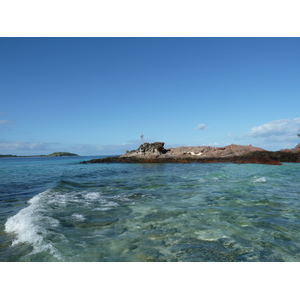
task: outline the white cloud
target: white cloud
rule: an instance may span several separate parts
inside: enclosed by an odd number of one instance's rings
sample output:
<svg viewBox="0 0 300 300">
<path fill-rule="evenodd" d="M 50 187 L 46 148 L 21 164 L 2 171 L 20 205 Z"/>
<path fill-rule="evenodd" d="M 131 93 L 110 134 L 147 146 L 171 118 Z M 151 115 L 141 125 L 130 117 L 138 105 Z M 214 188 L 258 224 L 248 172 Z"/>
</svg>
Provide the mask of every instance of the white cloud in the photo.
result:
<svg viewBox="0 0 300 300">
<path fill-rule="evenodd" d="M 200 130 L 198 131 L 202 130 L 206 130 L 207 128 L 208 127 L 204 124 L 199 124 L 196 128 L 196 130 Z"/>
<path fill-rule="evenodd" d="M 295 118 L 294 121 L 294 122 L 297 126 L 298 124 L 300 128 L 300 118 Z"/>
<path fill-rule="evenodd" d="M 252 126 L 251 131 L 244 135 L 244 138 L 264 138 L 271 139 L 276 138 L 280 136 L 285 136 L 286 138 L 291 137 L 295 137 L 300 128 L 300 118 L 297 118 L 293 120 L 285 119 L 272 121 L 268 123 L 259 126 L 253 127 Z"/>
<path fill-rule="evenodd" d="M 296 118 L 294 119 L 285 119 L 275 120 L 262 125 L 251 128 L 250 132 L 239 138 L 236 140 L 241 140 L 246 139 L 251 140 L 251 144 L 263 147 L 270 148 L 278 150 L 287 147 L 294 147 L 296 143 L 299 143 L 299 138 L 296 134 L 300 133 L 300 118 Z"/>
</svg>

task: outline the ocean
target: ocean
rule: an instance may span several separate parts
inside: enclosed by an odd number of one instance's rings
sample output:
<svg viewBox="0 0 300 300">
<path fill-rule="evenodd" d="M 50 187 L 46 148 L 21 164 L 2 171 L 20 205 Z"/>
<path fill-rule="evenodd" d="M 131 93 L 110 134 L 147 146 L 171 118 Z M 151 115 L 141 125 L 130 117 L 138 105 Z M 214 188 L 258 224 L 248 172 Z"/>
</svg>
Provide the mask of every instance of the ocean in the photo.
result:
<svg viewBox="0 0 300 300">
<path fill-rule="evenodd" d="M 249 164 L 215 163 L 209 164 L 194 163 L 186 164 L 122 164 L 118 163 L 90 164 L 82 164 L 78 162 L 100 157 L 75 157 L 0 158 L 0 261 L 76 262 L 259 262 L 300 261 L 300 164 L 284 163 L 280 166 Z"/>
</svg>

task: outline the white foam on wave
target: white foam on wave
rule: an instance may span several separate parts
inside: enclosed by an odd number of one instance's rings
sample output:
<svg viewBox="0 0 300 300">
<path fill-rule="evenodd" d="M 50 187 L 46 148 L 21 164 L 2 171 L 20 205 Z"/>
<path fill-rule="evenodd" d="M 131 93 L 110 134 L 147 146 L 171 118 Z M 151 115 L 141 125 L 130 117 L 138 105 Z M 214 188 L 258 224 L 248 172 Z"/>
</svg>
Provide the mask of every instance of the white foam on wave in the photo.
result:
<svg viewBox="0 0 300 300">
<path fill-rule="evenodd" d="M 114 198 L 116 197 L 114 196 L 104 196 L 99 192 L 90 192 L 86 194 L 83 194 L 82 196 L 87 203 L 97 207 L 92 210 L 98 210 L 102 211 L 109 210 L 114 207 L 118 206 L 119 204 L 113 200 L 119 200 Z"/>
<path fill-rule="evenodd" d="M 104 210 L 109 210 L 114 207 L 118 206 L 119 204 L 113 201 L 111 201 L 107 199 L 103 199 L 99 200 L 100 207 L 97 207 L 93 210 L 106 211 Z"/>
<path fill-rule="evenodd" d="M 73 215 L 72 213 L 72 217 L 76 220 L 80 221 L 84 221 L 86 219 L 82 214 L 78 214 L 74 213 Z"/>
<path fill-rule="evenodd" d="M 59 221 L 55 219 L 45 215 L 45 208 L 43 207 L 43 203 L 44 199 L 48 197 L 48 190 L 42 193 L 35 196 L 28 201 L 30 205 L 20 211 L 15 215 L 9 218 L 5 224 L 5 231 L 8 233 L 12 233 L 16 235 L 16 238 L 12 241 L 12 247 L 21 243 L 27 243 L 33 245 L 33 251 L 29 255 L 44 251 L 49 251 L 51 255 L 58 259 L 61 259 L 61 256 L 59 252 L 50 242 L 46 242 L 43 237 L 47 235 L 47 227 L 55 227 L 59 225 Z"/>
<path fill-rule="evenodd" d="M 82 206 L 86 207 L 90 207 L 94 210 L 108 210 L 114 207 L 119 205 L 116 201 L 115 196 L 105 196 L 100 192 L 91 192 L 83 191 L 79 192 L 73 191 L 66 193 L 56 192 L 52 191 L 51 196 L 47 201 L 50 204 L 61 207 L 71 206 L 76 207 Z M 75 214 L 75 218 L 82 219 L 80 216 Z M 96 207 L 96 209 L 93 208 Z"/>
<path fill-rule="evenodd" d="M 28 206 L 20 211 L 15 215 L 8 218 L 5 224 L 5 232 L 16 235 L 11 246 L 15 246 L 22 243 L 32 244 L 33 250 L 29 255 L 46 251 L 59 260 L 63 260 L 62 256 L 53 243 L 49 241 L 48 237 L 53 235 L 53 228 L 57 227 L 60 223 L 53 215 L 60 212 L 64 215 L 67 209 L 70 213 L 70 216 L 73 220 L 81 222 L 87 220 L 82 212 L 90 209 L 103 211 L 110 210 L 119 205 L 120 199 L 115 196 L 104 196 L 101 192 L 77 191 L 62 192 L 55 189 L 50 189 L 33 197 L 28 202 Z M 55 239 L 63 239 L 67 240 L 63 234 L 55 234 Z M 83 208 L 83 211 L 78 210 Z"/>
<path fill-rule="evenodd" d="M 60 207 L 65 207 L 70 204 L 78 204 L 86 206 L 94 205 L 97 201 L 101 201 L 102 197 L 100 192 L 81 192 L 79 193 L 74 191 L 66 193 L 56 192 L 52 191 L 51 196 L 47 201 L 49 205 L 50 204 L 58 205 Z M 32 200 L 28 201 L 32 203 Z"/>
<path fill-rule="evenodd" d="M 251 181 L 255 183 L 259 183 L 266 182 L 267 181 L 265 177 L 261 177 L 255 176 L 253 180 Z"/>
<path fill-rule="evenodd" d="M 84 199 L 89 200 L 97 200 L 101 198 L 101 193 L 97 192 L 90 192 L 84 195 L 83 196 Z"/>
<path fill-rule="evenodd" d="M 93 210 L 96 211 L 106 211 L 112 209 L 109 207 L 97 207 Z"/>
</svg>

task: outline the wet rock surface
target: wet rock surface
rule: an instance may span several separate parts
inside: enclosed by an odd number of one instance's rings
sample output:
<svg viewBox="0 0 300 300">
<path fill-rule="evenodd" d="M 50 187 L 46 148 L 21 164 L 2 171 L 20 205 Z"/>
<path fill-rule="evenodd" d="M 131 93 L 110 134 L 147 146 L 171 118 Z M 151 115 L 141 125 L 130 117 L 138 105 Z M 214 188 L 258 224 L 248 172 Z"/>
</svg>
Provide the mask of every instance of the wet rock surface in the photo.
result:
<svg viewBox="0 0 300 300">
<path fill-rule="evenodd" d="M 285 149 L 278 151 L 267 151 L 261 148 L 255 147 L 251 145 L 247 146 L 233 144 L 225 147 L 195 146 L 197 147 L 181 147 L 165 149 L 163 142 L 156 142 L 154 143 L 144 143 L 136 150 L 128 151 L 123 155 L 116 157 L 110 157 L 80 162 L 83 163 L 190 163 L 194 162 L 203 163 L 231 162 L 240 164 L 245 163 L 260 164 L 279 165 L 283 162 L 287 162 L 300 163 L 300 142 L 294 149 Z"/>
</svg>

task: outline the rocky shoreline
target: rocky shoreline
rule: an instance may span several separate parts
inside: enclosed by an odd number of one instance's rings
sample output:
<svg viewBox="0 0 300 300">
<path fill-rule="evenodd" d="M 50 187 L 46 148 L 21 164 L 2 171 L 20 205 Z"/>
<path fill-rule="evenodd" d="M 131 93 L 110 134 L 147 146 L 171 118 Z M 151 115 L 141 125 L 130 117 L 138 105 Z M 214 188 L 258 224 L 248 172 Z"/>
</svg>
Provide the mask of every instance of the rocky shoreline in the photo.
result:
<svg viewBox="0 0 300 300">
<path fill-rule="evenodd" d="M 165 149 L 163 142 L 156 142 L 154 143 L 144 143 L 136 150 L 128 151 L 124 154 L 116 157 L 110 157 L 80 162 L 83 163 L 194 163 L 207 163 L 228 162 L 241 164 L 244 163 L 279 165 L 283 162 L 300 163 L 300 142 L 294 149 L 283 149 L 279 151 L 268 151 L 258 147 L 237 145 L 233 144 L 225 147 L 216 147 L 204 146 L 171 148 Z"/>
</svg>

